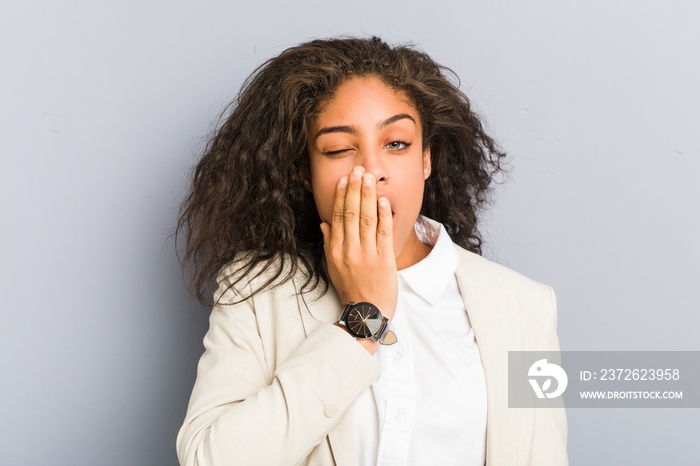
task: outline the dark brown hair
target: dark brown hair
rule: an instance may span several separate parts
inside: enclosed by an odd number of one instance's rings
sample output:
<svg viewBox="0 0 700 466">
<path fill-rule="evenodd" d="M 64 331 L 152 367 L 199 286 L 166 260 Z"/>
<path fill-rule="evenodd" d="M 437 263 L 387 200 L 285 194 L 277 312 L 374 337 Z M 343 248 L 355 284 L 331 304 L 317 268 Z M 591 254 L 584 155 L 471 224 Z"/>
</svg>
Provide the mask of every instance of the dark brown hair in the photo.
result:
<svg viewBox="0 0 700 466">
<path fill-rule="evenodd" d="M 196 166 L 190 191 L 182 207 L 175 236 L 184 239 L 185 247 L 180 256 L 183 267 L 193 266 L 192 288 L 199 300 L 206 303 L 208 285 L 224 266 L 234 263 L 232 286 L 248 273 L 259 274 L 273 266 L 274 274 L 260 289 L 286 281 L 299 271 L 307 275 L 302 290 L 311 290 L 320 285 L 327 289 L 329 280 L 323 267 L 324 258 L 320 222 L 312 196 L 304 187 L 299 176 L 300 170 L 308 170 L 307 131 L 320 105 L 330 99 L 340 84 L 353 76 L 375 76 L 392 88 L 407 95 L 415 106 L 422 120 L 423 146 L 431 149 L 432 172 L 426 183 L 421 213 L 443 224 L 454 242 L 480 255 L 482 241 L 477 228 L 477 214 L 487 200 L 488 189 L 505 155 L 485 132 L 467 97 L 459 89 L 459 81 L 448 79 L 453 73 L 411 46 L 390 46 L 378 37 L 316 40 L 290 48 L 263 64 L 248 78 Z"/>
</svg>

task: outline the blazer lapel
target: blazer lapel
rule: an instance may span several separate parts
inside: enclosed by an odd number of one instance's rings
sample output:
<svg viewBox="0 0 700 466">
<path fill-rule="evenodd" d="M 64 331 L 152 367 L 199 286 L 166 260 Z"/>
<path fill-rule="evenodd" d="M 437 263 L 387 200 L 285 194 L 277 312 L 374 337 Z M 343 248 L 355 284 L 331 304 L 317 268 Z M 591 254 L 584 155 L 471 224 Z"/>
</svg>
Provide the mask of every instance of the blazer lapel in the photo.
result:
<svg viewBox="0 0 700 466">
<path fill-rule="evenodd" d="M 485 376 L 487 391 L 487 411 L 486 466 L 496 466 L 516 464 L 521 436 L 523 417 L 523 410 L 508 408 L 508 351 L 522 349 L 524 337 L 521 322 L 519 301 L 514 297 L 498 291 L 502 278 L 498 270 L 479 256 L 459 248 L 460 258 L 456 275 L 467 313 L 471 323 L 480 354 Z"/>
</svg>

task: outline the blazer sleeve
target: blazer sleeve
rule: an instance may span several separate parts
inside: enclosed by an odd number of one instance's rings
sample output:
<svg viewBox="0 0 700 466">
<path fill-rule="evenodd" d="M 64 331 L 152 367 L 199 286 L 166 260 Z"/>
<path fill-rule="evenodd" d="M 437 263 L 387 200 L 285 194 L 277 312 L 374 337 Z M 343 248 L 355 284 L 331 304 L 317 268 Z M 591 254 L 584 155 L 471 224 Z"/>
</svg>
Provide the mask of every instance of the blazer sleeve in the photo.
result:
<svg viewBox="0 0 700 466">
<path fill-rule="evenodd" d="M 269 335 L 271 330 L 259 328 L 258 313 L 298 312 L 296 299 L 272 300 L 288 309 L 256 309 L 254 295 L 239 304 L 217 304 L 212 311 L 209 329 L 204 339 L 205 351 L 200 360 L 196 379 L 186 417 L 177 438 L 177 454 L 182 466 L 205 466 L 237 464 L 260 464 L 271 465 L 299 463 L 323 439 L 354 401 L 379 375 L 380 367 L 376 360 L 345 331 L 329 323 L 320 323 L 305 339 L 282 334 L 274 341 L 264 341 L 262 335 Z M 297 345 L 288 358 L 273 367 L 268 367 L 264 350 L 265 345 L 285 345 L 290 341 Z M 234 291 L 221 285 L 217 294 L 224 297 L 220 302 L 233 302 Z"/>
<path fill-rule="evenodd" d="M 534 408 L 535 422 L 535 430 L 530 464 L 540 466 L 568 466 L 567 443 L 567 422 L 566 415 L 563 404 L 558 408 Z M 544 308 L 547 309 L 535 349 L 539 351 L 560 351 L 559 343 L 557 335 L 557 309 L 556 296 L 552 287 L 548 286 L 547 301 Z"/>
</svg>

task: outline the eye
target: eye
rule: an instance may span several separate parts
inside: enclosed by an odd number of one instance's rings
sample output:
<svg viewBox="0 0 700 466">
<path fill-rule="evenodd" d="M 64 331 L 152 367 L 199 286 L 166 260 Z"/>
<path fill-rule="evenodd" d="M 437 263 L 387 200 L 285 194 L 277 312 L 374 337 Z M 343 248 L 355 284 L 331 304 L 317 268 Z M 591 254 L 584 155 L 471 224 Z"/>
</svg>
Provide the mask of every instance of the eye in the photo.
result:
<svg viewBox="0 0 700 466">
<path fill-rule="evenodd" d="M 344 153 L 350 150 L 351 149 L 338 149 L 340 150 L 324 151 L 323 153 L 324 155 L 331 156 L 339 155 Z"/>
<path fill-rule="evenodd" d="M 408 148 L 411 144 L 406 142 L 397 140 L 398 141 L 393 141 L 387 144 L 385 147 L 391 150 L 400 150 Z"/>
<path fill-rule="evenodd" d="M 340 149 L 336 149 L 326 150 L 322 151 L 322 154 L 331 157 L 333 157 L 346 154 L 346 153 L 351 151 L 354 149 L 348 148 L 344 148 Z"/>
</svg>

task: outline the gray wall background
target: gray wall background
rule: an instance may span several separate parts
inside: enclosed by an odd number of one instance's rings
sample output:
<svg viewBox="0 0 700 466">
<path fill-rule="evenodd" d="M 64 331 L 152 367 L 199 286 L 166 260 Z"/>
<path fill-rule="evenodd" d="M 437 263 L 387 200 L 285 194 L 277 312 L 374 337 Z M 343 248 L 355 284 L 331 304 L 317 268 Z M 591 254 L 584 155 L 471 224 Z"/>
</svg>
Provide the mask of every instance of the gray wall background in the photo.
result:
<svg viewBox="0 0 700 466">
<path fill-rule="evenodd" d="M 4 1 L 0 13 L 0 378 L 0 445 L 2 465 L 175 465 L 174 439 L 187 407 L 208 315 L 186 292 L 168 239 L 187 183 L 187 175 L 215 119 L 246 77 L 260 62 L 303 40 L 339 34 L 377 34 L 392 42 L 412 41 L 459 74 L 468 93 L 512 158 L 512 172 L 486 222 L 487 256 L 556 287 L 559 300 L 561 345 L 565 350 L 698 350 L 700 254 L 698 243 L 700 69 L 698 3 L 685 1 L 444 1 L 269 2 L 103 1 Z M 571 465 L 700 465 L 700 410 L 578 410 L 569 410 Z"/>
</svg>

